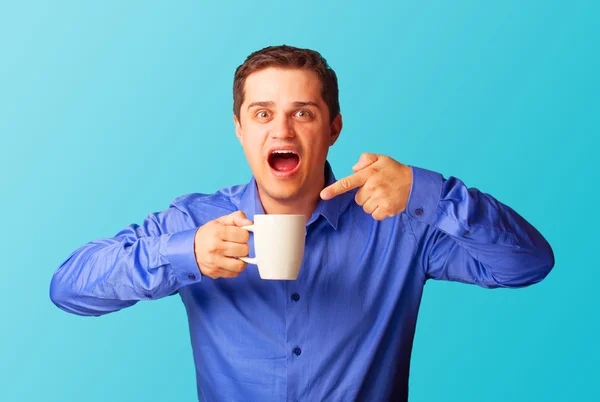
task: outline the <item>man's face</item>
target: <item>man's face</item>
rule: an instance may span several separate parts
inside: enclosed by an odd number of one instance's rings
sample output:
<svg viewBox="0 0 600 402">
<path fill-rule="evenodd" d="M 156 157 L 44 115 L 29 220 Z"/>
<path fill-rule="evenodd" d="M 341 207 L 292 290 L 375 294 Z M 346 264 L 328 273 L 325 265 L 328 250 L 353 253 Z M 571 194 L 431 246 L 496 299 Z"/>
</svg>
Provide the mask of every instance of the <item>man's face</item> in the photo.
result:
<svg viewBox="0 0 600 402">
<path fill-rule="evenodd" d="M 293 200 L 306 195 L 319 192 L 323 185 L 324 175 L 324 167 L 329 148 L 337 139 L 342 126 L 340 114 L 331 124 L 328 108 L 321 95 L 321 83 L 316 72 L 304 69 L 288 69 L 271 67 L 250 74 L 246 79 L 244 100 L 240 110 L 240 121 L 235 117 L 236 133 L 263 196 L 282 201 Z"/>
</svg>

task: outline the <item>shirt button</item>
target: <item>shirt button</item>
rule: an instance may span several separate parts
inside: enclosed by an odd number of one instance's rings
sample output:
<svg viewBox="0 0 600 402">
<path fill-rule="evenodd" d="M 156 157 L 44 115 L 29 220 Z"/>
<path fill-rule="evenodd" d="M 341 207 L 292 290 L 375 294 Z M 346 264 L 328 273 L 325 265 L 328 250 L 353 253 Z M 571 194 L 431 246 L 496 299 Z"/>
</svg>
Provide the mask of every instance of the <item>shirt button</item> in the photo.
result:
<svg viewBox="0 0 600 402">
<path fill-rule="evenodd" d="M 293 293 L 291 296 L 292 300 L 294 301 L 298 301 L 300 299 L 300 295 L 297 293 Z"/>
<path fill-rule="evenodd" d="M 469 236 L 470 234 L 471 233 L 467 230 L 464 230 L 463 232 L 463 236 Z"/>
<path fill-rule="evenodd" d="M 418 216 L 419 216 L 423 215 L 423 211 L 424 212 L 422 208 L 419 208 L 415 210 L 415 214 Z"/>
<path fill-rule="evenodd" d="M 191 280 L 196 280 L 196 276 L 193 274 L 191 274 L 187 277 Z"/>
<path fill-rule="evenodd" d="M 293 349 L 293 353 L 298 356 L 302 353 L 301 349 L 297 347 Z"/>
<path fill-rule="evenodd" d="M 152 298 L 151 294 L 147 293 L 144 295 L 146 298 Z"/>
</svg>

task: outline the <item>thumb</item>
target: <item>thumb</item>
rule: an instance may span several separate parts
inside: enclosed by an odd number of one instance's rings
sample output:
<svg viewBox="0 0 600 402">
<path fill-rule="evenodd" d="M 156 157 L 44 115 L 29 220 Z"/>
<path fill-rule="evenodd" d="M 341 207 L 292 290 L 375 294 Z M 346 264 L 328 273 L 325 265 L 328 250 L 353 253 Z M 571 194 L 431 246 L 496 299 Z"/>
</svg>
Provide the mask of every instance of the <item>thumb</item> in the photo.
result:
<svg viewBox="0 0 600 402">
<path fill-rule="evenodd" d="M 353 171 L 356 172 L 365 168 L 376 162 L 378 159 L 378 155 L 370 153 L 363 153 L 360 158 L 359 160 L 352 168 Z"/>
<path fill-rule="evenodd" d="M 236 226 L 240 227 L 250 225 L 254 222 L 247 219 L 243 211 L 236 211 L 232 213 L 224 216 L 218 219 L 218 222 L 226 226 Z"/>
</svg>

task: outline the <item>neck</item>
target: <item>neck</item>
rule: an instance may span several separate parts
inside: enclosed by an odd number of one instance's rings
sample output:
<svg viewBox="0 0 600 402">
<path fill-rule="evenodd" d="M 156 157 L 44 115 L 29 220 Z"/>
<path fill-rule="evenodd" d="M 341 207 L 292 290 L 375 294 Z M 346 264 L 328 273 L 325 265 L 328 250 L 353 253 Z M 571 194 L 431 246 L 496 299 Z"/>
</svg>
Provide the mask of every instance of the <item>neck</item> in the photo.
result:
<svg viewBox="0 0 600 402">
<path fill-rule="evenodd" d="M 261 203 L 266 214 L 294 214 L 305 215 L 307 222 L 314 212 L 319 202 L 319 193 L 315 193 L 316 196 L 308 199 L 298 199 L 291 201 L 284 201 L 274 200 L 267 197 L 261 197 Z"/>
<path fill-rule="evenodd" d="M 325 182 L 324 177 L 309 191 L 307 191 L 303 194 L 288 200 L 280 200 L 269 197 L 268 195 L 263 193 L 259 185 L 258 188 L 259 198 L 266 214 L 295 214 L 304 215 L 307 221 L 310 219 L 316 208 L 320 200 L 320 191 L 324 188 Z"/>
</svg>

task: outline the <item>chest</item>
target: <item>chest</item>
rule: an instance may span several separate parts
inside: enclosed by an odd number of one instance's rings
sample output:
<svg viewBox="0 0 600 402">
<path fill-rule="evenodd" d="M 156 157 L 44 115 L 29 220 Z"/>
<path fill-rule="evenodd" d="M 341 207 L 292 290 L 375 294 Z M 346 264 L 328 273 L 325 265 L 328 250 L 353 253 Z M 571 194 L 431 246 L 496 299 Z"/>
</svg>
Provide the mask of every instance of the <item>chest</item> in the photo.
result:
<svg viewBox="0 0 600 402">
<path fill-rule="evenodd" d="M 355 217 L 351 215 L 348 219 L 342 220 L 336 230 L 327 225 L 321 224 L 307 230 L 305 251 L 302 268 L 298 280 L 302 285 L 329 293 L 334 292 L 366 295 L 370 292 L 398 291 L 406 281 L 412 282 L 412 277 L 420 274 L 415 262 L 416 244 L 414 236 L 403 220 L 399 218 L 381 222 L 359 215 Z"/>
</svg>

